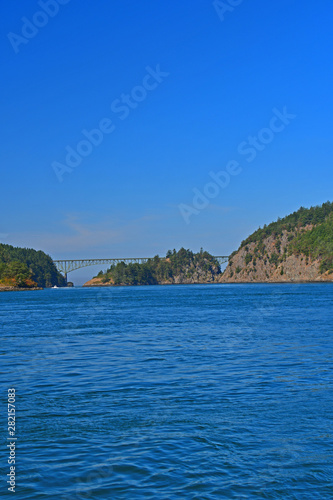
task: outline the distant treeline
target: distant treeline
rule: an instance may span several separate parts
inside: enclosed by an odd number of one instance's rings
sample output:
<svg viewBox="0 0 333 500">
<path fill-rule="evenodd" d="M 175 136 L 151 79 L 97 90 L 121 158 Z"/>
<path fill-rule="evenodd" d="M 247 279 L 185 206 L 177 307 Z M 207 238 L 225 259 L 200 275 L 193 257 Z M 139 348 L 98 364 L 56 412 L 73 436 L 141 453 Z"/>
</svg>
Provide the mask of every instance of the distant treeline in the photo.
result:
<svg viewBox="0 0 333 500">
<path fill-rule="evenodd" d="M 50 287 L 55 285 L 60 286 L 66 286 L 66 282 L 62 275 L 58 272 L 50 256 L 41 251 L 37 251 L 33 249 L 15 247 L 5 244 L 0 244 L 0 283 L 4 285 L 23 287 Z"/>
<path fill-rule="evenodd" d="M 169 250 L 164 258 L 159 257 L 158 255 L 142 264 L 137 263 L 129 264 L 122 262 L 112 266 L 104 273 L 101 271 L 97 277 L 101 279 L 103 283 L 111 282 L 115 285 L 153 285 L 162 283 L 183 282 L 191 281 L 196 282 L 201 280 L 212 279 L 221 272 L 218 261 L 211 255 L 207 252 L 202 250 L 198 253 L 193 253 L 192 251 L 181 248 L 178 252 Z"/>
<path fill-rule="evenodd" d="M 264 239 L 272 235 L 278 239 L 286 231 L 291 234 L 287 237 L 289 242 L 287 254 L 303 254 L 314 259 L 321 259 L 320 270 L 322 272 L 333 270 L 333 202 L 327 202 L 322 205 L 313 207 L 307 209 L 302 207 L 297 211 L 264 227 L 259 229 L 241 243 L 241 247 L 245 247 L 249 244 L 253 242 L 257 243 L 257 248 L 258 252 L 264 253 Z M 311 229 L 304 231 L 303 228 L 310 225 Z"/>
</svg>

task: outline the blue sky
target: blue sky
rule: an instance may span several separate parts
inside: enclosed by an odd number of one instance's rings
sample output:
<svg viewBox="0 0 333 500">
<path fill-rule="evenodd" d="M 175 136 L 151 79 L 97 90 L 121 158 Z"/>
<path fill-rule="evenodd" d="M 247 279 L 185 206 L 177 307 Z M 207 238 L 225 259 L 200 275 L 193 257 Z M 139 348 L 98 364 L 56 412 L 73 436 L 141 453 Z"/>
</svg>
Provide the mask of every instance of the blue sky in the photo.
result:
<svg viewBox="0 0 333 500">
<path fill-rule="evenodd" d="M 300 208 L 332 200 L 332 120 L 333 112 L 332 27 L 333 4 L 328 0 L 320 2 L 245 0 L 224 13 L 210 1 L 192 0 L 171 3 L 146 1 L 99 2 L 71 0 L 34 1 L 25 0 L 14 6 L 7 2 L 3 7 L 1 28 L 3 77 L 0 82 L 2 99 L 1 150 L 2 175 L 0 240 L 5 243 L 42 249 L 55 258 L 95 258 L 163 255 L 170 248 L 206 249 L 216 255 L 230 254 L 254 229 Z M 199 208 L 193 204 L 194 191 L 202 193 L 212 179 L 209 174 L 224 171 L 230 161 L 238 162 L 240 171 Z M 293 116 L 280 132 L 269 131 L 274 109 Z M 87 138 L 82 132 L 97 129 L 103 120 L 112 131 L 95 137 L 95 145 L 82 145 Z M 67 147 L 85 152 L 75 169 L 66 164 Z M 259 137 L 255 158 L 240 153 L 239 146 Z M 88 267 L 69 276 L 78 284 L 92 276 L 96 270 Z M 55 161 L 68 169 L 57 176 L 53 167 Z M 186 222 L 180 211 L 180 205 L 190 210 Z"/>
</svg>

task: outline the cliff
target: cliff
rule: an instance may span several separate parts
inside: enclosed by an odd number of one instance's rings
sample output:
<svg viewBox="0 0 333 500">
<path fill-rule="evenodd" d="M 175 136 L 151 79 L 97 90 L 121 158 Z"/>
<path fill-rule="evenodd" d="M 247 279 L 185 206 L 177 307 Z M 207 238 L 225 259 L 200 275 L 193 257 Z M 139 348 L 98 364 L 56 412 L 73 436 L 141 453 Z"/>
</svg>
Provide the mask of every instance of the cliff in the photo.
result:
<svg viewBox="0 0 333 500">
<path fill-rule="evenodd" d="M 240 248 L 230 256 L 228 265 L 223 275 L 219 278 L 219 282 L 227 283 L 248 282 L 316 282 L 333 281 L 333 204 L 328 202 L 321 206 L 308 209 L 302 208 L 298 211 L 263 228 L 258 230 L 241 243 Z"/>
</svg>

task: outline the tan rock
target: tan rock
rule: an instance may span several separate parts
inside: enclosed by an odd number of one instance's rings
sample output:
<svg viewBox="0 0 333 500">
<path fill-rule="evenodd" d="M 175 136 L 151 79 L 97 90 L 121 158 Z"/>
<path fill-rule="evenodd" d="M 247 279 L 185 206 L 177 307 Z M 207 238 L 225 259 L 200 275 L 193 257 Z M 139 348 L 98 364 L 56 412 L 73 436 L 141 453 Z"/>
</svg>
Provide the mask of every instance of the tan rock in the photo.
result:
<svg viewBox="0 0 333 500">
<path fill-rule="evenodd" d="M 219 279 L 220 283 L 261 282 L 333 282 L 333 274 L 327 272 L 323 274 L 320 273 L 320 260 L 311 260 L 311 258 L 304 255 L 288 255 L 287 247 L 289 242 L 288 237 L 292 234 L 283 230 L 283 234 L 278 238 L 272 235 L 263 240 L 264 249 L 264 253 L 258 252 L 255 255 L 255 249 L 258 243 L 254 242 L 240 248 L 230 259 L 227 267 L 225 271 Z M 278 259 L 277 264 L 271 261 L 273 253 L 277 255 Z M 299 231 L 311 230 L 313 226 L 309 225 Z M 280 240 L 280 247 L 278 251 L 276 245 Z M 247 255 L 252 257 L 252 261 Z"/>
</svg>

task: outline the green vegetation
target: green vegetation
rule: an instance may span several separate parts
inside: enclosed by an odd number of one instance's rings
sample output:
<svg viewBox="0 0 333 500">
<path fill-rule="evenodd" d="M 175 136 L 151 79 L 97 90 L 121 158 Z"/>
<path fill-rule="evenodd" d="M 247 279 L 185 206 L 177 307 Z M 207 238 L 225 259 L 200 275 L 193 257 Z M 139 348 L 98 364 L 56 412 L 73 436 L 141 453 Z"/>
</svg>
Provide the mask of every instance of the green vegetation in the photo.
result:
<svg viewBox="0 0 333 500">
<path fill-rule="evenodd" d="M 333 271 L 333 213 L 331 213 L 322 224 L 317 225 L 311 230 L 300 234 L 292 241 L 290 249 L 297 254 L 303 254 L 314 259 L 321 259 L 320 270 L 322 273 L 328 271 Z"/>
<path fill-rule="evenodd" d="M 221 273 L 220 267 L 218 261 L 208 253 L 201 249 L 199 253 L 193 253 L 192 251 L 181 248 L 178 252 L 169 250 L 164 258 L 159 257 L 158 255 L 142 264 L 137 263 L 129 264 L 122 262 L 110 267 L 105 273 L 100 272 L 97 277 L 101 279 L 104 284 L 110 282 L 116 285 L 153 285 L 163 283 L 178 283 L 191 281 L 195 282 L 199 281 L 201 282 L 213 280 L 215 276 Z"/>
<path fill-rule="evenodd" d="M 252 261 L 253 257 L 251 253 L 247 253 L 245 257 L 245 264 L 247 265 Z"/>
<path fill-rule="evenodd" d="M 333 211 L 333 203 L 327 202 L 320 206 L 312 207 L 308 209 L 302 207 L 297 211 L 285 217 L 259 229 L 241 243 L 241 248 L 253 242 L 257 242 L 262 244 L 263 240 L 271 235 L 278 237 L 285 231 L 291 232 L 304 227 L 310 224 L 313 225 L 322 224 Z"/>
<path fill-rule="evenodd" d="M 51 258 L 43 252 L 25 248 L 14 247 L 10 245 L 0 243 L 0 285 L 28 288 L 34 287 L 66 286 L 65 280 L 57 270 Z"/>
<path fill-rule="evenodd" d="M 303 254 L 308 258 L 320 260 L 320 272 L 333 271 L 333 203 L 327 202 L 320 206 L 312 207 L 308 209 L 302 207 L 297 211 L 262 228 L 260 228 L 245 240 L 241 244 L 240 248 L 244 248 L 248 253 L 248 245 L 255 242 L 254 255 L 258 257 L 260 254 L 267 257 L 270 263 L 277 267 L 279 263 L 285 261 L 287 256 L 293 254 L 298 255 Z M 269 255 L 265 250 L 264 240 L 272 235 L 276 239 L 275 246 L 276 251 Z M 284 232 L 287 232 L 287 238 L 288 243 L 281 253 L 281 238 Z M 246 266 L 252 261 L 253 255 L 247 253 L 245 257 Z M 255 266 L 255 258 L 253 263 Z"/>
<path fill-rule="evenodd" d="M 275 264 L 276 268 L 279 262 L 279 257 L 276 253 L 272 253 L 270 258 L 269 261 L 270 263 Z"/>
</svg>

